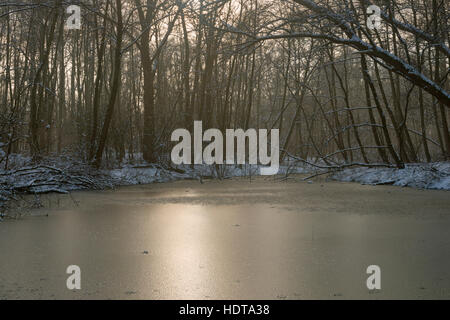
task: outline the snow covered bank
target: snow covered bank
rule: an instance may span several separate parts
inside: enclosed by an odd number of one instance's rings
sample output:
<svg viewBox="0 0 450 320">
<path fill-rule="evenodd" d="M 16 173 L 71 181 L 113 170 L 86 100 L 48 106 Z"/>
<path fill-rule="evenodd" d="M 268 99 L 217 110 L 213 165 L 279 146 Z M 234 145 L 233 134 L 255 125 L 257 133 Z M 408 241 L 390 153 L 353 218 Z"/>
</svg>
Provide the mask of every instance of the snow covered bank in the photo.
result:
<svg viewBox="0 0 450 320">
<path fill-rule="evenodd" d="M 38 164 L 24 163 L 21 167 L 13 166 L 7 170 L 0 170 L 0 213 L 7 209 L 8 200 L 19 200 L 22 194 L 41 194 L 53 192 L 56 193 L 69 193 L 70 191 L 87 189 L 92 190 L 99 190 L 113 187 L 114 183 L 109 176 L 86 165 L 67 161 L 59 161 L 55 162 L 50 160 Z"/>
<path fill-rule="evenodd" d="M 8 170 L 0 170 L 0 213 L 6 211 L 8 200 L 18 200 L 22 194 L 41 194 L 53 192 L 58 193 L 68 193 L 75 190 L 99 190 L 113 188 L 117 186 L 144 184 L 163 182 L 185 179 L 195 179 L 201 181 L 205 178 L 226 178 L 240 176 L 253 176 L 259 174 L 259 166 L 253 165 L 232 166 L 226 165 L 217 166 L 201 165 L 196 165 L 192 167 L 188 165 L 177 166 L 169 170 L 154 164 L 141 164 L 137 165 L 127 164 L 111 169 L 98 170 L 80 161 L 64 157 L 48 158 L 38 163 L 34 163 L 28 158 L 20 156 L 12 158 L 11 164 Z M 281 166 L 278 174 L 295 173 L 304 173 L 304 168 Z"/>
<path fill-rule="evenodd" d="M 406 164 L 404 169 L 378 167 L 374 168 L 358 167 L 345 169 L 331 175 L 331 179 L 348 182 L 358 182 L 363 184 L 382 185 L 407 186 L 416 188 L 431 189 L 450 190 L 450 162 L 438 162 L 435 163 Z"/>
<path fill-rule="evenodd" d="M 182 165 L 174 166 L 172 170 L 167 170 L 155 165 L 146 165 L 142 166 L 125 166 L 121 168 L 109 170 L 102 170 L 103 174 L 108 175 L 114 185 L 128 185 L 145 184 L 157 182 L 164 182 L 185 179 L 222 178 L 240 177 L 247 176 L 254 176 L 259 175 L 259 170 L 261 166 L 257 165 L 222 165 L 218 166 L 204 165 L 195 165 L 192 167 L 188 165 Z M 278 174 L 282 175 L 294 173 L 309 173 L 309 171 L 303 167 L 287 166 L 280 166 Z"/>
<path fill-rule="evenodd" d="M 21 194 L 66 193 L 76 190 L 99 190 L 112 188 L 116 186 L 145 184 L 187 179 L 202 180 L 206 178 L 226 178 L 259 175 L 259 165 L 223 165 L 219 166 L 201 165 L 190 166 L 186 165 L 177 166 L 169 170 L 158 165 L 148 164 L 133 165 L 128 164 L 112 169 L 97 170 L 87 165 L 69 158 L 60 158 L 48 159 L 38 164 L 34 164 L 26 159 L 18 158 L 8 170 L 0 170 L 0 221 L 6 209 L 8 201 L 18 199 Z M 388 184 L 398 186 L 407 186 L 417 188 L 450 190 L 450 162 L 442 162 L 426 164 L 407 164 L 404 169 L 378 167 L 374 168 L 358 167 L 345 169 L 341 171 L 330 172 L 331 179 L 342 181 L 377 185 Z M 281 166 L 278 175 L 285 176 L 298 173 L 303 174 L 328 173 L 324 170 L 315 168 L 309 165 L 297 166 L 291 164 Z"/>
</svg>

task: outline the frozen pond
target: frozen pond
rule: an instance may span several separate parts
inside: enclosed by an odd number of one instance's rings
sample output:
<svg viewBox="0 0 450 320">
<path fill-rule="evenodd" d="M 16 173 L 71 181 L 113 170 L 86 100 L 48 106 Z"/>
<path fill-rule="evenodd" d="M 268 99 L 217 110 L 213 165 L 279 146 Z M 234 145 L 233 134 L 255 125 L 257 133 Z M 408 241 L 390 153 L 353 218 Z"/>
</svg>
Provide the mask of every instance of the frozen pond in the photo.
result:
<svg viewBox="0 0 450 320">
<path fill-rule="evenodd" d="M 71 194 L 77 205 L 66 195 L 51 195 L 44 199 L 46 206 L 17 221 L 9 220 L 0 223 L 0 299 L 32 298 L 96 299 L 312 299 L 450 298 L 450 199 L 448 191 L 420 190 L 388 186 L 367 186 L 351 183 L 316 181 L 310 184 L 303 182 L 277 182 L 270 178 L 219 181 L 187 181 L 127 187 L 101 192 L 75 192 Z M 378 264 L 381 268 L 381 291 L 369 291 L 366 286 L 366 267 Z M 66 267 L 77 264 L 81 269 L 81 290 L 71 291 L 66 288 Z"/>
</svg>

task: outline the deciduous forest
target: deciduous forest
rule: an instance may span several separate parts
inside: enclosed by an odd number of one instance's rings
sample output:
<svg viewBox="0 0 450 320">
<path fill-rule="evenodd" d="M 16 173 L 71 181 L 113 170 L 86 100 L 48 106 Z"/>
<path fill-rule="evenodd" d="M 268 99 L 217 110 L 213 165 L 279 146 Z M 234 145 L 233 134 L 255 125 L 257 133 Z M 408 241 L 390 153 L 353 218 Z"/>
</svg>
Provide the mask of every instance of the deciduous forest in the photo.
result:
<svg viewBox="0 0 450 320">
<path fill-rule="evenodd" d="M 450 18 L 450 0 L 0 0 L 0 299 L 153 299 L 152 316 L 159 307 L 165 318 L 201 317 L 214 318 L 261 315 L 274 320 L 305 309 L 304 300 L 450 299 Z M 338 308 L 321 308 L 314 302 L 311 310 L 339 312 Z M 271 300 L 302 300 L 301 306 Z"/>
<path fill-rule="evenodd" d="M 260 128 L 280 130 L 281 161 L 290 156 L 331 166 L 392 164 L 401 169 L 405 163 L 441 161 L 450 157 L 449 118 L 449 3 L 444 0 L 295 0 L 291 1 L 237 0 L 159 0 L 70 1 L 54 0 L 18 1 L 0 1 L 0 165 L 8 170 L 12 155 L 25 155 L 36 161 L 52 156 L 64 155 L 76 158 L 98 168 L 124 162 L 160 163 L 169 166 L 170 134 L 176 128 L 192 128 L 193 120 L 202 120 L 204 128 Z M 72 16 L 68 6 L 76 4 L 80 9 L 79 29 L 70 27 Z M 381 9 L 378 14 L 366 9 L 374 3 Z"/>
</svg>

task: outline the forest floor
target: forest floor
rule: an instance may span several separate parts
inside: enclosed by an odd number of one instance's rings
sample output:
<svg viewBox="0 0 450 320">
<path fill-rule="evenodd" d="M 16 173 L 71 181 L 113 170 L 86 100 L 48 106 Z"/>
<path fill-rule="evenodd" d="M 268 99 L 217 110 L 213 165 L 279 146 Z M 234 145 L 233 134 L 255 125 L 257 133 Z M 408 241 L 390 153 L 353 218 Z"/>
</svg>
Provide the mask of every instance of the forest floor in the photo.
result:
<svg viewBox="0 0 450 320">
<path fill-rule="evenodd" d="M 21 195 L 30 194 L 60 193 L 65 194 L 75 190 L 100 190 L 113 188 L 119 186 L 146 184 L 179 180 L 202 180 L 206 178 L 218 178 L 223 179 L 242 176 L 250 177 L 258 175 L 259 166 L 224 166 L 218 167 L 203 165 L 193 167 L 187 166 L 180 166 L 170 169 L 166 169 L 158 165 L 150 164 L 127 164 L 107 169 L 97 170 L 80 161 L 76 161 L 69 157 L 48 158 L 37 164 L 32 162 L 29 158 L 17 156 L 12 158 L 8 170 L 0 170 L 0 220 L 4 215 L 10 200 L 22 200 Z M 291 178 L 290 174 L 310 174 L 310 176 L 327 174 L 330 179 L 347 182 L 357 182 L 363 184 L 405 186 L 423 189 L 433 189 L 450 190 L 450 162 L 437 162 L 431 163 L 407 164 L 404 169 L 378 167 L 374 168 L 360 167 L 349 168 L 342 170 L 328 172 L 324 169 L 317 169 L 308 165 L 281 165 L 277 178 L 282 179 Z M 30 206 L 39 206 L 38 200 Z M 311 180 L 309 177 L 301 179 Z"/>
</svg>

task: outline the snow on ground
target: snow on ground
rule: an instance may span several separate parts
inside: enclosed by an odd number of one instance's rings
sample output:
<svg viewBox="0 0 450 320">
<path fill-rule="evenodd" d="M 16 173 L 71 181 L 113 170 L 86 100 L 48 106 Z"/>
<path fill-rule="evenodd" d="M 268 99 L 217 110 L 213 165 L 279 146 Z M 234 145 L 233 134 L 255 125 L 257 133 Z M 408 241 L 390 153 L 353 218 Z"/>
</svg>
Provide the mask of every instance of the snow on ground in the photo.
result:
<svg viewBox="0 0 450 320">
<path fill-rule="evenodd" d="M 235 177 L 254 176 L 259 175 L 260 169 L 264 166 L 258 165 L 250 165 L 246 164 L 242 165 L 220 165 L 216 166 L 212 165 L 195 165 L 192 167 L 188 165 L 183 165 L 175 166 L 175 169 L 183 171 L 190 176 L 195 177 L 200 176 L 210 178 L 228 178 Z M 279 175 L 286 175 L 286 173 L 290 174 L 299 173 L 308 173 L 312 171 L 309 168 L 291 165 L 280 165 L 278 172 Z"/>
<path fill-rule="evenodd" d="M 98 190 L 112 188 L 116 186 L 144 184 L 163 182 L 185 179 L 195 179 L 201 181 L 206 178 L 226 178 L 259 175 L 260 165 L 184 165 L 176 166 L 168 170 L 158 165 L 148 164 L 133 165 L 129 163 L 112 169 L 96 170 L 90 166 L 72 159 L 60 157 L 46 159 L 38 164 L 34 164 L 28 159 L 24 157 L 17 157 L 12 159 L 9 170 L 0 170 L 0 221 L 8 200 L 15 199 L 18 194 L 37 194 L 53 192 L 62 193 L 67 193 L 74 190 Z M 331 179 L 342 181 L 376 185 L 385 184 L 418 188 L 450 190 L 450 162 L 436 162 L 438 163 L 407 164 L 404 169 L 378 167 L 374 168 L 361 167 L 349 168 L 336 172 L 330 172 Z M 315 169 L 309 165 L 297 166 L 288 163 L 280 167 L 278 174 L 284 176 L 291 174 L 305 174 L 318 173 Z"/>
<path fill-rule="evenodd" d="M 128 185 L 145 184 L 157 182 L 166 182 L 175 180 L 188 179 L 219 178 L 227 178 L 259 175 L 259 169 L 262 167 L 258 165 L 227 165 L 213 166 L 204 164 L 202 165 L 180 165 L 174 166 L 172 170 L 164 169 L 156 165 L 150 165 L 134 166 L 128 165 L 120 168 L 109 170 L 102 170 L 103 174 L 107 175 L 111 178 L 114 185 Z M 285 166 L 280 166 L 278 174 L 282 175 L 296 173 L 309 173 L 304 167 Z"/>
<path fill-rule="evenodd" d="M 161 182 L 167 182 L 175 180 L 192 178 L 190 175 L 166 170 L 157 166 L 150 165 L 146 166 L 123 166 L 125 167 L 109 170 L 102 170 L 103 174 L 107 175 L 115 186 L 126 185 L 148 184 L 152 183 Z"/>
<path fill-rule="evenodd" d="M 0 170 L 0 213 L 9 200 L 17 200 L 21 194 L 38 194 L 54 192 L 57 193 L 68 193 L 74 190 L 90 189 L 95 190 L 110 188 L 114 186 L 113 182 L 109 176 L 84 164 L 71 161 L 54 161 L 48 160 L 39 164 L 25 163 L 20 167 L 15 165 L 7 170 Z"/>
<path fill-rule="evenodd" d="M 348 182 L 358 182 L 364 184 L 380 185 L 387 184 L 397 186 L 404 186 L 427 189 L 433 189 L 450 190 L 450 162 L 439 162 L 435 163 L 406 164 L 404 169 L 378 167 L 374 168 L 358 167 L 345 169 L 336 173 L 331 176 L 331 179 Z"/>
<path fill-rule="evenodd" d="M 76 190 L 98 190 L 112 188 L 116 186 L 146 184 L 160 182 L 166 182 L 184 179 L 195 179 L 201 181 L 205 178 L 227 178 L 239 176 L 251 176 L 258 175 L 260 166 L 252 165 L 222 165 L 218 166 L 200 165 L 191 166 L 187 165 L 177 166 L 169 170 L 153 164 L 143 164 L 137 165 L 127 164 L 111 169 L 96 170 L 90 166 L 72 159 L 62 157 L 45 159 L 39 163 L 32 163 L 30 159 L 23 157 L 11 160 L 10 170 L 0 170 L 0 209 L 8 200 L 15 199 L 18 194 L 38 194 L 54 192 L 59 193 L 66 193 Z M 278 174 L 295 173 L 304 173 L 305 169 L 291 166 L 281 166 Z"/>
</svg>

